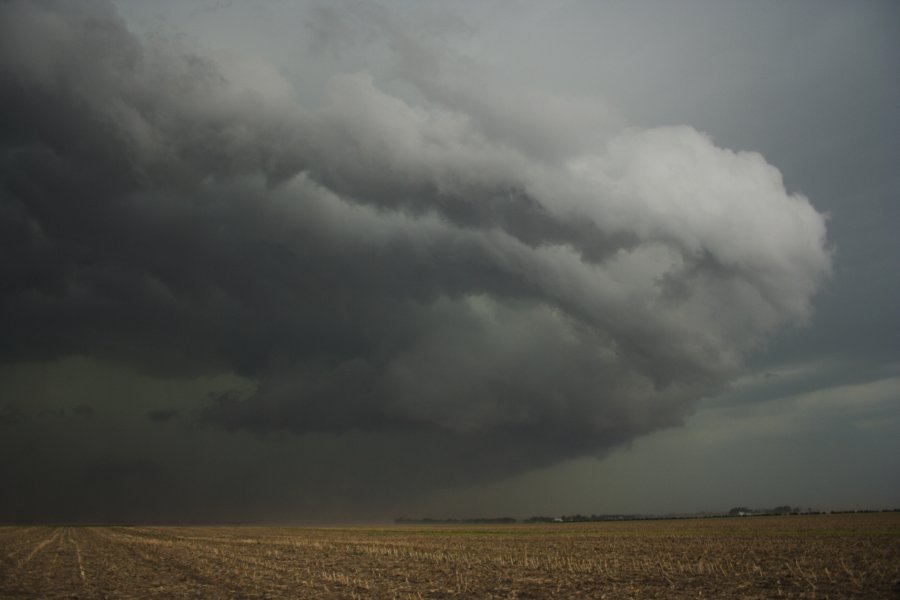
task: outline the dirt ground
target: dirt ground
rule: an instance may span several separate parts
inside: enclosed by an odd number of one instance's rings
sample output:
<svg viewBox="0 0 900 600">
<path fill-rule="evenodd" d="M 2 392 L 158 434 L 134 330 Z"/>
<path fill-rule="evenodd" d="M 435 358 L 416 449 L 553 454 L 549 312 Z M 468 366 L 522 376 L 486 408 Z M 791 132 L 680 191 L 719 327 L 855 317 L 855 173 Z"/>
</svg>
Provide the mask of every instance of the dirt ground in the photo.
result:
<svg viewBox="0 0 900 600">
<path fill-rule="evenodd" d="M 543 598 L 900 598 L 900 513 L 867 514 L 735 518 L 543 525 L 475 526 L 411 526 L 335 528 L 247 527 L 0 527 L 0 598 Z"/>
</svg>

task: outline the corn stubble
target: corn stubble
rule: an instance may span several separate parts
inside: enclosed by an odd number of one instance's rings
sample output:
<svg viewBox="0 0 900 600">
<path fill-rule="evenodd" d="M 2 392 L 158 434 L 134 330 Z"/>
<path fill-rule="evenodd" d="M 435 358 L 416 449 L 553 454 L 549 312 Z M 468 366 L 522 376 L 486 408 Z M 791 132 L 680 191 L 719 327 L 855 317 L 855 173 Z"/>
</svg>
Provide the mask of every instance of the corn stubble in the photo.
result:
<svg viewBox="0 0 900 600">
<path fill-rule="evenodd" d="M 900 514 L 894 513 L 628 522 L 550 525 L 321 528 L 197 527 L 0 527 L 0 598 L 99 598 L 198 597 L 208 598 L 436 598 L 459 597 L 504 598 L 779 598 L 886 598 L 900 595 Z"/>
</svg>

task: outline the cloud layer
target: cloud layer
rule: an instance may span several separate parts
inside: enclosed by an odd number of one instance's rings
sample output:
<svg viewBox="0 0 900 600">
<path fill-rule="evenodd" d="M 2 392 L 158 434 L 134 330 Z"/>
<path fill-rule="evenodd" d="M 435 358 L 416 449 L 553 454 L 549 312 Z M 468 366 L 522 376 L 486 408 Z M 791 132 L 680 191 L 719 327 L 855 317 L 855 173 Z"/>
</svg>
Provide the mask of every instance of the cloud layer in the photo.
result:
<svg viewBox="0 0 900 600">
<path fill-rule="evenodd" d="M 302 107 L 291 84 L 269 64 L 214 60 L 171 40 L 144 40 L 130 33 L 110 6 L 96 1 L 0 3 L 0 323 L 0 357 L 8 362 L 83 354 L 169 377 L 233 371 L 258 382 L 254 394 L 221 390 L 198 418 L 231 430 L 337 433 L 352 431 L 442 440 L 427 459 L 448 455 L 471 478 L 606 450 L 647 432 L 679 423 L 701 397 L 719 392 L 735 377 L 745 357 L 780 329 L 808 319 L 814 294 L 831 271 L 824 218 L 802 195 L 786 192 L 779 171 L 758 154 L 719 149 L 710 138 L 686 126 L 645 129 L 618 127 L 605 107 L 490 87 L 478 73 L 437 56 L 426 69 L 409 57 L 427 57 L 425 46 L 398 45 L 397 74 L 416 94 L 392 94 L 365 72 L 332 77 L 319 107 Z"/>
</svg>

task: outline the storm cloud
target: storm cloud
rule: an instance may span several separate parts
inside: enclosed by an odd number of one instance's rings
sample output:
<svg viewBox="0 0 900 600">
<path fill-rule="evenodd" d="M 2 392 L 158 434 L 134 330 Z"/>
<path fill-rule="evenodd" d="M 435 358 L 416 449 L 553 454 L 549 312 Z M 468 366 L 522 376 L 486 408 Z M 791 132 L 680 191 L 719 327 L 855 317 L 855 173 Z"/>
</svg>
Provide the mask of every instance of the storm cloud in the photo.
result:
<svg viewBox="0 0 900 600">
<path fill-rule="evenodd" d="M 802 194 L 786 190 L 780 172 L 758 153 L 729 151 L 689 126 L 638 128 L 622 123 L 606 105 L 492 87 L 481 70 L 418 39 L 396 38 L 394 75 L 410 91 L 397 93 L 365 71 L 332 76 L 318 106 L 303 105 L 293 85 L 270 64 L 214 58 L 176 39 L 147 39 L 131 33 L 111 6 L 101 1 L 0 3 L 0 324 L 2 361 L 49 360 L 77 353 L 167 378 L 233 372 L 257 383 L 253 391 L 220 390 L 194 418 L 207 426 L 262 433 L 396 435 L 423 460 L 453 465 L 456 480 L 489 477 L 585 454 L 599 454 L 648 432 L 680 424 L 702 398 L 723 391 L 775 331 L 804 323 L 832 266 L 824 218 Z M 161 411 L 147 417 L 161 422 L 178 413 Z"/>
</svg>

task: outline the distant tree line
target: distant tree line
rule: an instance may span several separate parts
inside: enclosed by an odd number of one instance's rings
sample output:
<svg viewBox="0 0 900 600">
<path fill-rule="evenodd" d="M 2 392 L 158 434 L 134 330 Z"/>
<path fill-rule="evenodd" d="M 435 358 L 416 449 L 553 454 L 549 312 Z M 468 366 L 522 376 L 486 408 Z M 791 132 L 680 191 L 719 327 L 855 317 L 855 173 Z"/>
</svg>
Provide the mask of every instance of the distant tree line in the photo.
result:
<svg viewBox="0 0 900 600">
<path fill-rule="evenodd" d="M 397 524 L 513 524 L 521 522 L 526 524 L 543 523 L 572 523 L 640 520 L 649 520 L 665 518 L 677 518 L 670 515 L 664 516 L 647 516 L 627 514 L 616 514 L 588 515 L 576 514 L 574 515 L 564 515 L 555 517 L 549 516 L 533 516 L 520 521 L 511 517 L 477 518 L 441 518 L 425 517 L 419 518 L 397 517 L 393 520 Z"/>
<path fill-rule="evenodd" d="M 518 522 L 515 518 L 507 517 L 483 518 L 465 518 L 461 519 L 453 518 L 433 518 L 429 517 L 419 518 L 414 518 L 398 517 L 393 520 L 397 524 L 513 524 Z"/>
<path fill-rule="evenodd" d="M 799 507 L 792 507 L 788 505 L 782 505 L 774 508 L 764 509 L 753 509 L 745 507 L 735 507 L 729 510 L 728 516 L 749 516 L 772 515 L 787 515 L 810 514 L 819 514 L 811 508 L 804 509 Z"/>
<path fill-rule="evenodd" d="M 891 512 L 900 512 L 900 508 L 888 509 L 869 509 L 847 510 L 818 511 L 811 508 L 792 507 L 786 505 L 768 509 L 753 509 L 745 507 L 735 507 L 729 510 L 728 516 L 766 516 L 789 515 L 808 515 L 831 514 L 884 513 Z"/>
<path fill-rule="evenodd" d="M 714 513 L 651 515 L 619 514 L 565 515 L 555 517 L 549 516 L 533 516 L 520 521 L 512 517 L 442 518 L 425 517 L 419 518 L 395 517 L 394 524 L 422 524 L 427 525 L 450 524 L 515 524 L 520 522 L 525 524 L 548 523 L 572 523 L 675 519 L 718 518 L 729 516 L 768 516 L 791 515 L 846 514 L 861 513 L 900 512 L 900 508 L 876 510 L 869 509 L 836 511 L 818 511 L 808 508 L 792 507 L 787 505 L 766 509 L 755 509 L 744 507 L 734 507 L 726 513 Z"/>
</svg>

